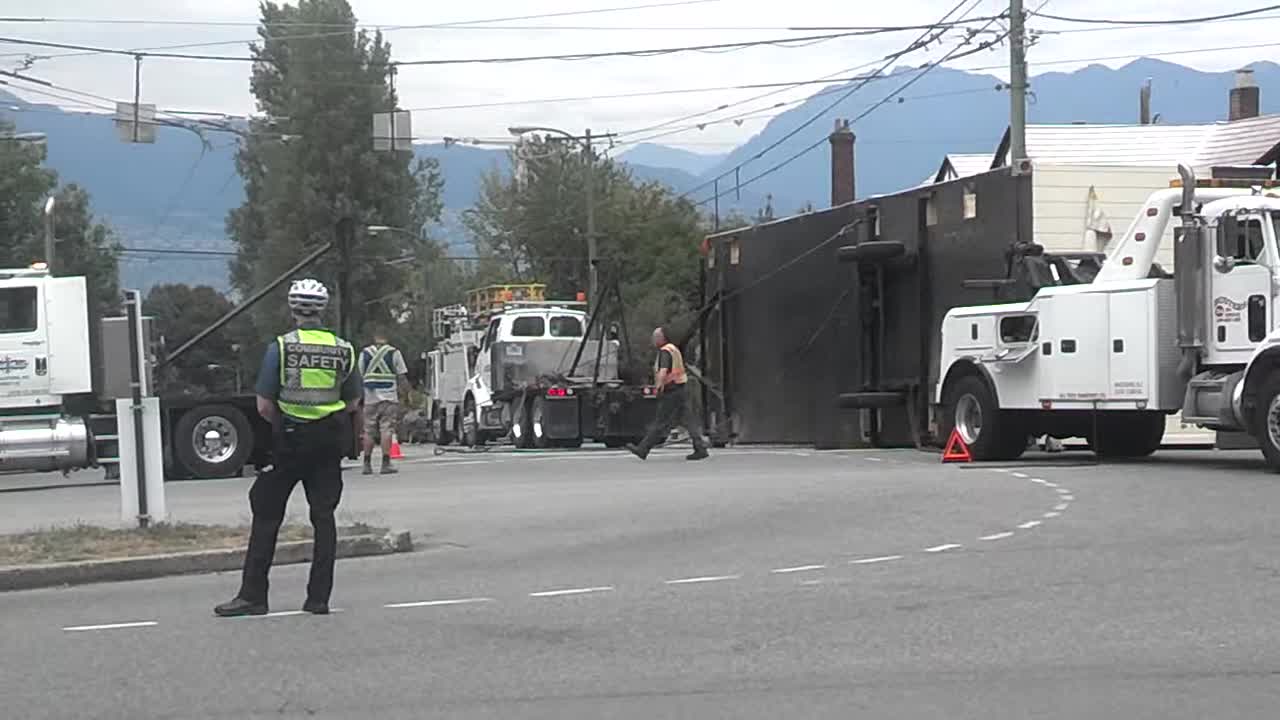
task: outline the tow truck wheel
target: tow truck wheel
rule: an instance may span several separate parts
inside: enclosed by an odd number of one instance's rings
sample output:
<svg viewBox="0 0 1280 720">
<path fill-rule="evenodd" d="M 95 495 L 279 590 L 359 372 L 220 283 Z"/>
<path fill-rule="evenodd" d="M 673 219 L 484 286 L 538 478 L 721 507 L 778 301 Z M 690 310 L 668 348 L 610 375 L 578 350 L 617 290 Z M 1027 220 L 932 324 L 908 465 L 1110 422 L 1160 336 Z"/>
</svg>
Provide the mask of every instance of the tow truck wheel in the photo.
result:
<svg viewBox="0 0 1280 720">
<path fill-rule="evenodd" d="M 483 437 L 478 426 L 473 398 L 469 396 L 464 400 L 462 424 L 463 428 L 462 441 L 465 446 L 474 448 L 483 445 Z"/>
<path fill-rule="evenodd" d="M 1122 415 L 1106 416 L 1099 418 L 1098 438 L 1089 438 L 1089 446 L 1099 457 L 1110 458 L 1136 458 L 1148 456 L 1158 450 L 1163 438 L 1166 422 L 1166 415 L 1155 412 L 1143 412 L 1135 414 L 1127 413 Z"/>
<path fill-rule="evenodd" d="M 943 437 L 949 438 L 953 430 L 957 430 L 975 460 L 1009 460 L 1018 458 L 1025 450 L 1026 436 L 1012 428 L 1008 414 L 999 409 L 994 394 L 983 379 L 975 376 L 968 376 L 959 379 L 948 388 L 944 398 Z"/>
<path fill-rule="evenodd" d="M 436 445 L 445 446 L 451 444 L 454 440 L 454 436 L 450 427 L 447 409 L 442 407 L 438 407 L 433 421 Z"/>
<path fill-rule="evenodd" d="M 252 427 L 244 413 L 235 407 L 228 405 L 205 405 L 189 410 L 180 417 L 175 426 L 173 438 L 176 453 L 181 464 L 194 477 L 203 479 L 236 477 L 252 452 L 254 444 Z"/>
<path fill-rule="evenodd" d="M 1275 372 L 1266 380 L 1257 396 L 1255 405 L 1254 434 L 1262 450 L 1270 469 L 1274 472 L 1280 472 L 1280 372 Z"/>
<path fill-rule="evenodd" d="M 511 430 L 511 438 L 514 446 L 520 449 L 527 449 L 533 447 L 534 439 L 531 420 L 531 402 L 522 402 L 517 406 L 516 413 Z"/>
<path fill-rule="evenodd" d="M 544 422 L 545 414 L 545 400 L 541 397 L 535 397 L 531 405 L 529 414 L 530 420 L 530 427 L 533 446 L 540 449 L 544 449 L 550 447 L 552 443 L 551 439 L 546 435 Z"/>
</svg>

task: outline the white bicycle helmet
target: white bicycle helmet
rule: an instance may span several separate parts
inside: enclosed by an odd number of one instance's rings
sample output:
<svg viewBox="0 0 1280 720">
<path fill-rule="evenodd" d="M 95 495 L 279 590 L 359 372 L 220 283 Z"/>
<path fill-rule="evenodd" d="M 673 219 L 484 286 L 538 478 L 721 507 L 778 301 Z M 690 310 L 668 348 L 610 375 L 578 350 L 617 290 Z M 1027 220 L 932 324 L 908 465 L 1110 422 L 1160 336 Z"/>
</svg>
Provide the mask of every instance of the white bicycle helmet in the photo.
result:
<svg viewBox="0 0 1280 720">
<path fill-rule="evenodd" d="M 293 313 L 304 316 L 311 316 L 320 314 L 326 309 L 329 299 L 329 292 L 323 283 L 311 278 L 306 278 L 293 281 L 288 294 L 288 304 Z"/>
</svg>

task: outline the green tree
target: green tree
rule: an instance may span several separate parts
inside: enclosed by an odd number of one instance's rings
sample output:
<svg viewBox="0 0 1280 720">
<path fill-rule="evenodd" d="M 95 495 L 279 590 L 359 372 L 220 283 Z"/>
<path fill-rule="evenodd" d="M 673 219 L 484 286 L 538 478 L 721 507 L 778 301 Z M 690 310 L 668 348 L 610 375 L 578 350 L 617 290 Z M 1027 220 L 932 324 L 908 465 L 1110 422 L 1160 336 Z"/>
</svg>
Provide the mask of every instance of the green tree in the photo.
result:
<svg viewBox="0 0 1280 720">
<path fill-rule="evenodd" d="M 45 257 L 43 210 L 47 198 L 52 194 L 55 198 L 55 274 L 59 276 L 85 275 L 95 314 L 111 314 L 119 309 L 118 265 L 120 245 L 114 231 L 93 218 L 88 193 L 73 183 L 59 187 L 57 173 L 44 165 L 45 151 L 40 144 L 11 140 L 15 126 L 0 118 L 0 267 L 25 267 Z"/>
<path fill-rule="evenodd" d="M 483 257 L 478 280 L 546 282 L 550 297 L 570 297 L 587 287 L 585 183 L 588 169 L 582 154 L 562 141 L 535 139 L 524 140 L 513 152 L 513 164 L 520 169 L 511 178 L 492 171 L 484 178 L 478 203 L 464 214 L 463 221 Z M 605 158 L 596 162 L 590 170 L 595 192 L 597 240 L 602 292 L 612 280 L 619 284 L 626 306 L 625 319 L 633 350 L 633 372 L 646 367 L 648 332 L 653 326 L 687 320 L 698 299 L 698 244 L 706 231 L 694 205 L 657 183 L 638 183 L 625 167 Z"/>
<path fill-rule="evenodd" d="M 242 345 L 235 339 L 246 334 L 246 328 L 235 326 L 245 322 L 242 316 L 192 348 L 176 361 L 163 369 L 158 383 L 166 394 L 189 394 L 199 396 L 236 391 L 236 377 L 239 372 L 243 391 L 250 391 L 254 378 L 248 374 L 245 360 L 251 357 L 255 360 L 247 365 L 254 365 L 263 348 L 260 343 L 249 347 Z M 161 284 L 153 287 L 144 299 L 143 311 L 154 318 L 156 332 L 163 337 L 165 352 L 172 352 L 231 310 L 234 303 L 210 286 L 190 286 L 183 284 Z"/>
<path fill-rule="evenodd" d="M 335 291 L 340 267 L 350 271 L 349 325 L 355 343 L 363 339 L 367 325 L 400 320 L 406 304 L 416 302 L 413 284 L 417 259 L 433 257 L 439 246 L 419 231 L 440 217 L 442 180 L 435 160 L 412 161 L 409 153 L 374 152 L 371 130 L 372 115 L 395 107 L 396 97 L 390 84 L 391 50 L 380 34 L 359 31 L 347 0 L 301 0 L 294 6 L 263 2 L 251 82 L 251 88 L 264 119 L 253 120 L 237 154 L 237 167 L 245 183 L 246 201 L 228 217 L 228 231 L 238 250 L 231 269 L 233 287 L 246 294 L 269 283 L 307 253 L 333 238 L 339 220 L 350 217 L 356 224 L 356 240 L 348 263 L 333 252 L 299 275 L 315 276 Z M 253 333 L 269 337 L 289 325 L 283 288 L 253 311 Z M 365 233 L 368 224 L 404 228 L 407 232 Z M 297 27 L 326 27 L 324 34 L 297 33 Z M 415 262 L 389 262 L 401 258 L 414 258 Z"/>
</svg>

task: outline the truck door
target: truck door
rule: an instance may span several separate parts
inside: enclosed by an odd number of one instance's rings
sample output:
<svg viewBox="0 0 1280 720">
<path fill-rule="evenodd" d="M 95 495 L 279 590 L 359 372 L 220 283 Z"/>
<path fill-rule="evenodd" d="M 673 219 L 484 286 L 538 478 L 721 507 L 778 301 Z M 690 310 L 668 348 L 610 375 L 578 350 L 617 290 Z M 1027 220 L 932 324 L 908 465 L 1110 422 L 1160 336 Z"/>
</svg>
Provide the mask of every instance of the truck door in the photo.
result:
<svg viewBox="0 0 1280 720">
<path fill-rule="evenodd" d="M 1262 215 L 1223 215 L 1219 220 L 1216 237 L 1216 256 L 1210 276 L 1210 322 L 1213 349 L 1218 352 L 1249 352 L 1266 337 L 1273 323 L 1272 269 L 1276 263 L 1273 239 Z"/>
<path fill-rule="evenodd" d="M 481 342 L 474 366 L 474 389 L 481 390 L 484 397 L 482 402 L 486 402 L 491 391 L 492 355 L 491 351 L 497 336 L 501 318 L 493 318 Z"/>
<path fill-rule="evenodd" d="M 50 395 L 48 360 L 47 314 L 43 310 L 43 288 L 36 284 L 24 285 L 7 285 L 0 288 L 0 396 L 5 397 L 4 404 L 9 405 L 25 398 L 38 398 Z M 33 400 L 24 404 L 33 405 L 38 401 Z"/>
</svg>

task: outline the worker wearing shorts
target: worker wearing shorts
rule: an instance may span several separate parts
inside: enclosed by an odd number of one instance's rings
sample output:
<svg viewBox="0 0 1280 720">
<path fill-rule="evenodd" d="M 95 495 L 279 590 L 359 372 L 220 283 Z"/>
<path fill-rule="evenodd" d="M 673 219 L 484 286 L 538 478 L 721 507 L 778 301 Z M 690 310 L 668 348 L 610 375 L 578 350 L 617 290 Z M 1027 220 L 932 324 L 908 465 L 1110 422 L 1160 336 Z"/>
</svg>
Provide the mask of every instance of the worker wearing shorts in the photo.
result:
<svg viewBox="0 0 1280 720">
<path fill-rule="evenodd" d="M 400 391 L 407 386 L 407 366 L 400 351 L 389 343 L 385 332 L 381 331 L 374 334 L 374 343 L 362 350 L 359 362 L 364 389 L 364 408 L 363 475 L 373 475 L 372 454 L 375 443 L 380 444 L 382 451 L 381 474 L 393 474 L 399 471 L 391 465 L 391 446 L 400 418 Z"/>
</svg>

